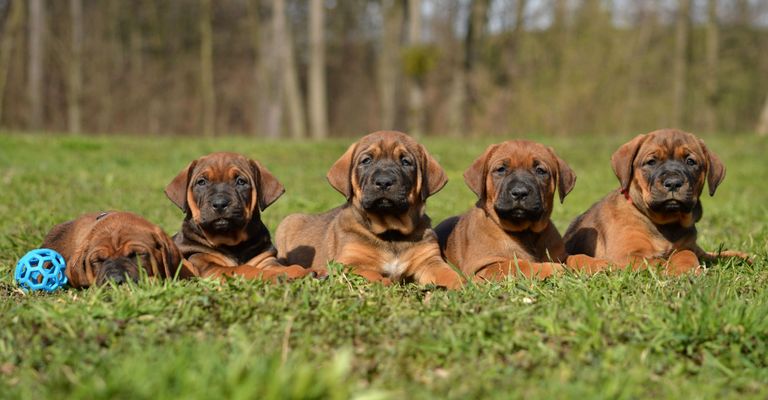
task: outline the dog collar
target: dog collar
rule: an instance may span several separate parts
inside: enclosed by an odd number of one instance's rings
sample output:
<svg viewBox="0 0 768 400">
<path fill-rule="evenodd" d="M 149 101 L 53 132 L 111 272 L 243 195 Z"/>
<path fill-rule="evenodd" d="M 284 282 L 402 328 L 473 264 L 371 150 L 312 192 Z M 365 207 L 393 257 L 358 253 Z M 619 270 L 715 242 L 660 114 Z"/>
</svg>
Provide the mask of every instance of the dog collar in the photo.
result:
<svg viewBox="0 0 768 400">
<path fill-rule="evenodd" d="M 631 202 L 632 201 L 630 196 L 629 194 L 629 190 L 627 189 L 622 189 L 621 192 L 625 199 L 629 202 Z"/>
</svg>

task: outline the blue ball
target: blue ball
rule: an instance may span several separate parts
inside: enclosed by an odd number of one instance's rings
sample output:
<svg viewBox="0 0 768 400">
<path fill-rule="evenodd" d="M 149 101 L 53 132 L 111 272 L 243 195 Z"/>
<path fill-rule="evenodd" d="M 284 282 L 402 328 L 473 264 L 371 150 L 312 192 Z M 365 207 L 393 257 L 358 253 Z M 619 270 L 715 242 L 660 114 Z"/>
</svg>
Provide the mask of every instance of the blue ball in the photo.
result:
<svg viewBox="0 0 768 400">
<path fill-rule="evenodd" d="M 49 249 L 42 248 L 30 251 L 21 258 L 17 264 L 14 276 L 20 287 L 27 290 L 43 290 L 51 292 L 67 284 L 68 280 L 65 273 L 66 263 L 63 257 L 56 251 Z"/>
</svg>

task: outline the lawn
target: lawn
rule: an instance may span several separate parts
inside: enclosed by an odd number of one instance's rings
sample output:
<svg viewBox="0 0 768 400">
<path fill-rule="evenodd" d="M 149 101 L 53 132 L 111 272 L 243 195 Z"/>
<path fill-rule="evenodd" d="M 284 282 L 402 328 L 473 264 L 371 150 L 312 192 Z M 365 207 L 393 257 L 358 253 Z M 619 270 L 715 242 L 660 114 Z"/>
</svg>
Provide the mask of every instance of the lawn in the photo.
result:
<svg viewBox="0 0 768 400">
<path fill-rule="evenodd" d="M 325 182 L 325 172 L 352 140 L 307 143 L 234 138 L 210 139 L 55 136 L 2 133 L 0 141 L 0 398 L 174 399 L 195 398 L 768 398 L 768 188 L 768 141 L 749 135 L 723 135 L 704 138 L 728 167 L 726 179 L 714 197 L 703 196 L 704 218 L 699 226 L 699 242 L 705 249 L 730 248 L 754 253 L 755 264 L 725 263 L 711 266 L 702 276 L 665 277 L 652 271 L 603 273 L 592 277 L 568 275 L 543 282 L 519 279 L 449 292 L 411 285 L 384 287 L 338 273 L 326 281 L 308 280 L 280 285 L 237 280 L 223 283 L 213 281 L 141 282 L 135 285 L 59 291 L 53 294 L 24 294 L 15 288 L 11 275 L 17 259 L 40 242 L 53 225 L 88 211 L 116 209 L 137 212 L 174 234 L 184 216 L 163 194 L 163 187 L 192 159 L 212 151 L 235 150 L 262 161 L 284 184 L 287 193 L 262 215 L 272 232 L 284 215 L 297 211 L 317 212 L 340 204 L 344 199 Z M 552 214 L 561 233 L 575 216 L 618 184 L 608 165 L 611 153 L 632 134 L 585 138 L 529 137 L 553 146 L 578 174 L 576 188 Z M 446 169 L 450 183 L 427 203 L 434 224 L 471 206 L 475 199 L 462 180 L 462 172 L 493 140 L 426 139 L 425 144 Z"/>
</svg>

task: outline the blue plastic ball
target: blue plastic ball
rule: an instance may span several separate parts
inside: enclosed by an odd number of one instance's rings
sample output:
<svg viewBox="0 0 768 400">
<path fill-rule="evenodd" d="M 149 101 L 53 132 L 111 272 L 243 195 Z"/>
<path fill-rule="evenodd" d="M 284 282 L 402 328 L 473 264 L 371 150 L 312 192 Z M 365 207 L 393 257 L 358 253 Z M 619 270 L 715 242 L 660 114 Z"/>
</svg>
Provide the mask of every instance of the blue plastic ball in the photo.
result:
<svg viewBox="0 0 768 400">
<path fill-rule="evenodd" d="M 51 292 L 67 284 L 68 280 L 65 273 L 66 263 L 63 257 L 57 252 L 53 250 L 44 248 L 31 250 L 20 259 L 17 264 L 14 277 L 19 286 L 27 290 L 43 290 Z"/>
</svg>

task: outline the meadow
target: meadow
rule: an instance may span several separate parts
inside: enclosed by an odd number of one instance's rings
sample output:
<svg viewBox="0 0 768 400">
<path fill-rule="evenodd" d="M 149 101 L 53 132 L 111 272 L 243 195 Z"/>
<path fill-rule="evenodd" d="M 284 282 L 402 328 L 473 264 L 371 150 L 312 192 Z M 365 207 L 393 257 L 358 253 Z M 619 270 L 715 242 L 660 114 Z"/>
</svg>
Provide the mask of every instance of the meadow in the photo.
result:
<svg viewBox="0 0 768 400">
<path fill-rule="evenodd" d="M 337 272 L 328 279 L 276 284 L 239 280 L 147 281 L 121 286 L 25 294 L 11 280 L 16 260 L 29 250 L 38 247 L 50 227 L 87 211 L 122 210 L 137 212 L 174 234 L 184 215 L 163 195 L 164 186 L 191 160 L 212 151 L 238 151 L 261 161 L 284 183 L 286 194 L 262 214 L 272 232 L 283 217 L 292 212 L 318 212 L 340 204 L 344 199 L 325 180 L 325 172 L 354 139 L 319 142 L 269 141 L 244 137 L 205 139 L 181 137 L 65 136 L 0 132 L 0 398 L 170 399 L 175 398 L 355 398 L 359 399 L 400 398 L 768 398 L 768 160 L 768 140 L 743 133 L 703 137 L 727 165 L 727 177 L 713 198 L 703 195 L 704 218 L 699 224 L 699 243 L 706 249 L 731 248 L 753 253 L 754 264 L 726 262 L 711 266 L 700 276 L 666 277 L 654 271 L 618 271 L 589 276 L 570 274 L 545 281 L 519 279 L 449 291 L 411 285 L 380 286 Z M 578 174 L 575 190 L 552 213 L 561 234 L 573 218 L 618 184 L 609 164 L 610 154 L 632 134 L 604 137 L 528 137 L 554 147 Z M 495 139 L 427 139 L 422 140 L 447 171 L 450 183 L 426 203 L 433 225 L 474 205 L 474 196 L 462 181 L 463 170 Z"/>
</svg>

